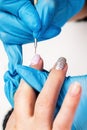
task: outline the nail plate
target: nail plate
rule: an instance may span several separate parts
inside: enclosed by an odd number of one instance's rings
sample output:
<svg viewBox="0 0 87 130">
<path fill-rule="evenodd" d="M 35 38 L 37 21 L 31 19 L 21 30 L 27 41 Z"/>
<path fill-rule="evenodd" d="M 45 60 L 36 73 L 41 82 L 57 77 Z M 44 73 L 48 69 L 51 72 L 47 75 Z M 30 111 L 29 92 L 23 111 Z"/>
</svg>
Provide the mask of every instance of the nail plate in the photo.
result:
<svg viewBox="0 0 87 130">
<path fill-rule="evenodd" d="M 56 68 L 57 70 L 61 70 L 64 69 L 66 63 L 66 59 L 64 57 L 60 57 L 56 63 Z"/>
<path fill-rule="evenodd" d="M 31 65 L 35 65 L 39 63 L 40 59 L 40 55 L 39 54 L 35 54 L 31 61 Z"/>
</svg>

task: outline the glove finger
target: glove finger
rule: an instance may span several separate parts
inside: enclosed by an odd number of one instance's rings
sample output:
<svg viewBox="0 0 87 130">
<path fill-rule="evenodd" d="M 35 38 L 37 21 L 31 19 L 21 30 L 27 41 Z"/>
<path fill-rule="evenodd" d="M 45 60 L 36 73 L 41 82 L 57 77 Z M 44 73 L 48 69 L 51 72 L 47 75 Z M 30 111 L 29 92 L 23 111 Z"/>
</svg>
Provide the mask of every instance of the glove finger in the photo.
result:
<svg viewBox="0 0 87 130">
<path fill-rule="evenodd" d="M 41 26 L 42 24 L 41 30 L 46 30 L 50 24 L 53 18 L 55 10 L 55 2 L 52 0 L 43 0 L 45 1 L 41 0 L 38 0 L 38 2 L 35 7 L 36 7 L 36 9 L 38 13 L 41 20 Z"/>
<path fill-rule="evenodd" d="M 23 22 L 21 20 L 14 16 L 10 14 L 4 12 L 0 12 L 0 25 L 1 23 L 0 30 L 0 37 L 4 43 L 17 44 L 21 43 L 20 44 L 29 42 L 33 42 L 33 37 L 32 32 L 29 28 L 28 30 L 27 28 Z"/>
<path fill-rule="evenodd" d="M 14 16 L 10 14 L 4 12 L 0 12 L 0 24 L 1 22 L 0 31 L 0 36 L 3 42 L 7 44 L 23 44 L 33 42 L 33 38 L 32 31 L 26 27 L 24 23 L 21 20 Z M 40 41 L 52 38 L 52 37 L 57 36 L 60 32 L 61 29 L 55 26 L 51 25 L 51 27 L 47 29 L 45 33 L 43 33 L 43 29 L 39 34 L 37 32 L 38 37 L 38 41 Z"/>
<path fill-rule="evenodd" d="M 4 0 L 0 0 L 0 9 L 1 11 L 5 11 L 10 13 L 16 16 L 18 16 L 18 11 L 26 2 L 26 0 L 10 0 L 12 1 L 8 0 L 9 1 Z"/>
<path fill-rule="evenodd" d="M 32 43 L 33 42 L 33 38 L 30 34 L 31 37 L 26 37 L 26 35 L 23 36 L 25 37 L 15 36 L 5 32 L 0 32 L 0 38 L 4 44 L 13 45 L 19 45 L 23 44 Z"/>
<path fill-rule="evenodd" d="M 14 15 L 20 18 L 26 25 L 27 26 L 33 31 L 38 31 L 40 28 L 40 21 L 39 16 L 35 8 L 31 2 L 30 0 L 18 0 L 20 1 L 16 0 L 10 1 L 0 0 L 0 10 L 2 11 L 9 12 L 9 13 Z"/>
<path fill-rule="evenodd" d="M 33 41 L 33 37 L 34 36 L 30 35 L 29 36 L 23 35 L 23 38 L 21 33 L 21 37 L 19 36 L 15 36 L 5 32 L 1 32 L 0 35 L 0 37 L 4 44 L 14 45 L 17 44 L 15 45 L 20 44 L 32 43 Z M 49 30 L 48 29 L 44 35 L 40 35 L 38 39 L 38 41 L 46 40 L 52 38 L 56 36 L 60 33 L 60 28 L 59 30 L 51 28 Z M 53 29 L 53 33 L 52 31 Z"/>
<path fill-rule="evenodd" d="M 19 10 L 18 13 L 19 11 L 19 17 L 23 20 L 26 25 L 27 26 L 34 32 L 36 32 L 40 30 L 41 26 L 41 25 L 40 21 L 39 16 L 35 8 L 31 2 L 32 1 L 28 0 Z"/>
<path fill-rule="evenodd" d="M 52 38 L 56 36 L 61 32 L 61 28 L 59 28 L 55 26 L 53 26 L 53 25 L 49 27 L 45 32 L 46 33 L 43 33 L 43 29 L 39 34 L 38 37 L 38 41 L 46 40 Z"/>
<path fill-rule="evenodd" d="M 73 14 L 75 14 L 79 12 L 83 7 L 85 3 L 85 0 L 76 0 L 78 1 L 74 0 L 73 1 L 71 0 L 67 1 L 71 4 L 69 5 L 72 5 L 73 10 Z"/>
</svg>

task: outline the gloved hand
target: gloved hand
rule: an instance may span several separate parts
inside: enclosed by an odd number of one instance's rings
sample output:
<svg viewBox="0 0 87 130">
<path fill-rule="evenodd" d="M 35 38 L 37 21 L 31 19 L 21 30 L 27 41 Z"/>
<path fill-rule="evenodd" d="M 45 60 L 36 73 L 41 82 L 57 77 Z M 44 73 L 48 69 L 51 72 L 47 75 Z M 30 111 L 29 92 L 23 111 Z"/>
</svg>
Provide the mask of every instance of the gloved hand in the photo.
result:
<svg viewBox="0 0 87 130">
<path fill-rule="evenodd" d="M 60 31 L 61 26 L 70 18 L 79 11 L 80 11 L 83 6 L 85 2 L 85 0 L 77 0 L 79 1 L 73 0 L 75 1 L 69 0 L 68 2 L 65 0 L 47 0 L 41 1 L 43 0 L 38 0 L 38 2 L 35 7 L 37 8 L 35 9 L 33 5 L 33 0 L 18 0 L 20 1 L 14 0 L 12 1 L 0 0 L 0 37 L 2 40 L 4 44 L 20 44 L 29 43 L 34 41 L 33 36 L 38 36 L 38 41 L 50 38 L 56 36 Z M 38 31 L 40 31 L 39 35 L 38 32 Z M 37 12 L 38 10 L 38 14 Z M 45 34 L 44 32 L 45 30 Z"/>
<path fill-rule="evenodd" d="M 55 27 L 58 31 L 60 27 L 61 30 L 61 28 L 67 21 L 81 10 L 85 3 L 85 0 L 43 0 L 45 1 L 41 0 L 38 0 L 38 2 L 35 7 L 36 7 L 37 10 L 40 17 L 41 22 L 42 26 L 41 31 L 39 35 L 40 37 L 40 34 L 43 38 L 43 34 L 50 28 L 50 34 L 53 33 L 55 34 L 55 37 L 57 33 L 53 31 L 55 31 Z M 50 38 L 50 35 L 47 37 Z"/>
<path fill-rule="evenodd" d="M 8 1 L 4 0 L 0 0 L 0 37 L 4 43 L 9 44 L 7 43 L 14 44 L 21 44 L 29 42 L 32 42 L 34 40 L 33 36 L 34 32 L 38 32 L 40 30 L 41 26 L 41 25 L 40 21 L 39 16 L 31 1 L 29 0 L 12 0 Z"/>
<path fill-rule="evenodd" d="M 34 37 L 37 38 L 41 29 L 41 22 L 37 11 L 36 10 L 34 5 L 33 4 L 33 0 L 32 1 L 28 0 L 11 0 L 13 1 L 0 0 L 0 38 L 3 42 L 5 44 L 19 44 L 30 43 L 34 41 Z M 46 33 L 42 36 L 44 37 L 40 36 L 38 39 L 38 41 L 44 40 L 55 36 L 56 35 L 60 32 L 60 28 L 58 31 L 55 27 L 55 32 L 53 27 L 53 31 L 55 33 L 50 33 L 50 30 L 52 30 L 52 27 L 51 29 L 49 28 Z M 52 10 L 51 8 L 50 10 Z"/>
<path fill-rule="evenodd" d="M 85 76 L 78 76 L 70 77 L 66 77 L 64 83 L 60 92 L 60 93 L 56 106 L 55 113 L 55 117 L 56 115 L 59 111 L 65 96 L 69 88 L 70 84 L 74 83 L 76 81 L 80 83 L 82 87 L 82 94 L 79 105 L 76 112 L 74 120 L 72 125 L 72 129 L 70 130 L 87 130 L 87 115 L 86 117 L 87 113 L 87 91 L 86 87 L 87 81 L 87 75 L 83 75 Z M 49 72 L 45 71 L 46 70 L 40 71 L 29 67 L 23 66 L 18 65 L 16 68 L 16 72 L 18 73 L 21 78 L 22 78 L 31 86 L 38 92 L 40 92 L 49 74 Z M 16 87 L 14 86 L 13 85 L 13 81 L 10 80 L 10 82 L 8 82 L 8 86 L 6 87 L 5 88 L 5 92 L 8 99 L 11 104 L 14 105 L 14 94 L 16 91 L 18 87 L 16 83 L 15 82 Z M 10 84 L 10 88 L 9 86 Z M 66 116 L 65 114 L 64 116 Z"/>
<path fill-rule="evenodd" d="M 29 43 L 34 41 L 34 37 L 38 38 L 38 42 L 39 41 L 51 38 L 59 34 L 62 26 L 66 23 L 68 19 L 69 19 L 78 12 L 80 11 L 83 6 L 85 2 L 85 0 L 81 0 L 75 1 L 69 0 L 68 2 L 65 0 L 51 0 L 45 1 L 47 0 L 41 1 L 43 0 L 38 0 L 38 2 L 35 7 L 37 8 L 35 9 L 33 5 L 33 0 L 23 0 L 16 1 L 18 0 L 9 1 L 1 0 L 0 3 L 0 37 L 5 44 L 6 42 L 6 44 L 10 42 L 10 44 L 20 44 Z"/>
</svg>

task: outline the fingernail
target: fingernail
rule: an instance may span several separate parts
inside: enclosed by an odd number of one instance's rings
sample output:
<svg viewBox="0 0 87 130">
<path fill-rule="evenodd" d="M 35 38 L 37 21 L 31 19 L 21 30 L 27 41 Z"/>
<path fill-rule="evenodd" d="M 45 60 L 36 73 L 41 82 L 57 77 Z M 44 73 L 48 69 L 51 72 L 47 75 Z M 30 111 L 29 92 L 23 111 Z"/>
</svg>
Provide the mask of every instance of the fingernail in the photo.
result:
<svg viewBox="0 0 87 130">
<path fill-rule="evenodd" d="M 35 54 L 35 56 L 33 57 L 31 61 L 31 65 L 35 65 L 39 63 L 40 59 L 40 55 L 39 54 Z"/>
<path fill-rule="evenodd" d="M 56 68 L 57 70 L 61 70 L 64 69 L 66 63 L 66 59 L 64 57 L 60 57 L 56 63 Z"/>
<path fill-rule="evenodd" d="M 70 89 L 70 95 L 73 96 L 78 96 L 76 95 L 80 94 L 81 90 L 81 85 L 77 82 L 76 82 L 73 84 L 72 85 Z"/>
</svg>

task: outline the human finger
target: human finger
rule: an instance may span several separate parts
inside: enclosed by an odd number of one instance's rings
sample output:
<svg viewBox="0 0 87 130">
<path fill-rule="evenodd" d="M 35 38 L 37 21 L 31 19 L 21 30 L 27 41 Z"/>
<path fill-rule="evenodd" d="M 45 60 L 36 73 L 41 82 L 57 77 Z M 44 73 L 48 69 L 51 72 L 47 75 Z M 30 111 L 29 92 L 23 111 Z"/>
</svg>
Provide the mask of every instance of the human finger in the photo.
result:
<svg viewBox="0 0 87 130">
<path fill-rule="evenodd" d="M 37 69 L 38 70 L 42 70 L 43 68 L 43 63 L 44 65 L 43 60 L 40 56 L 41 55 L 35 54 L 33 58 L 32 59 L 31 63 L 30 64 L 31 67 Z M 39 62 L 38 63 L 38 61 L 39 61 Z"/>
<path fill-rule="evenodd" d="M 39 95 L 35 104 L 35 113 L 34 111 L 35 116 L 38 120 L 38 124 L 46 123 L 46 125 L 50 126 L 49 124 L 53 123 L 52 122 L 54 109 L 55 109 L 57 99 L 62 85 L 66 74 L 67 68 L 66 59 L 64 58 L 59 58 L 59 59 L 56 64 L 54 68 L 52 69 L 46 82 L 40 94 Z"/>
<path fill-rule="evenodd" d="M 27 116 L 32 116 L 33 114 L 34 106 L 36 99 L 36 94 L 34 90 L 32 90 L 34 89 L 30 87 L 32 86 L 29 86 L 26 82 L 22 80 L 17 91 L 15 95 L 15 107 L 14 107 L 16 115 L 17 115 L 17 120 L 19 116 L 20 119 L 22 119 L 26 116 L 29 117 Z M 32 59 L 30 66 L 36 69 L 37 69 L 41 70 L 43 66 L 43 61 L 41 57 L 39 56 L 41 55 L 36 54 Z"/>
<path fill-rule="evenodd" d="M 15 115 L 14 111 L 9 111 L 9 114 L 11 114 L 10 117 L 9 116 L 6 124 L 4 130 L 16 130 L 16 126 Z"/>
<path fill-rule="evenodd" d="M 68 92 L 65 98 L 59 113 L 58 114 L 54 121 L 53 128 L 53 130 L 59 130 L 57 129 L 62 130 L 71 130 L 71 128 L 73 120 L 76 110 L 77 107 L 79 103 L 81 94 L 81 87 L 79 83 L 75 82 L 76 83 L 72 84 L 68 91 Z"/>
</svg>

